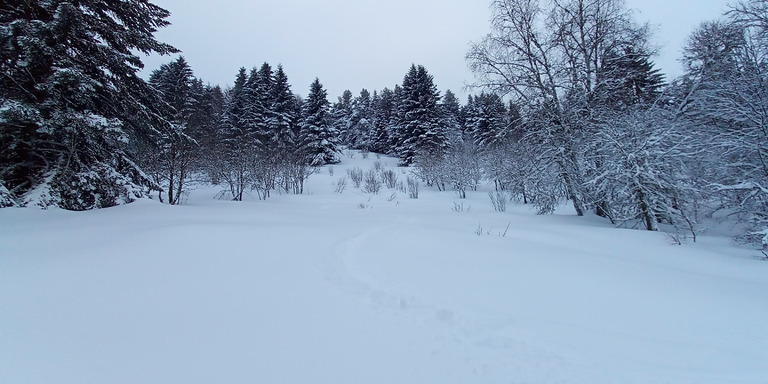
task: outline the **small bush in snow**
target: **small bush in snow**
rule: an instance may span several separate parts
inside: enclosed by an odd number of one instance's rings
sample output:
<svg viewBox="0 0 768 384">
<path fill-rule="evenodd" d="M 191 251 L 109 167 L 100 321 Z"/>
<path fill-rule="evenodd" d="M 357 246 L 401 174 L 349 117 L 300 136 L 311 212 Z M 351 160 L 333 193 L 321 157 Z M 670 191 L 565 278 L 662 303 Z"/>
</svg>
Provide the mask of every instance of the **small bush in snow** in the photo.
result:
<svg viewBox="0 0 768 384">
<path fill-rule="evenodd" d="M 347 173 L 352 182 L 354 187 L 359 189 L 363 178 L 363 170 L 358 167 L 356 167 L 348 170 L 347 169 Z"/>
<path fill-rule="evenodd" d="M 328 167 L 328 172 L 331 177 L 335 176 L 334 175 L 334 168 L 331 166 Z"/>
<path fill-rule="evenodd" d="M 379 161 L 375 161 L 373 165 L 375 170 L 378 172 L 381 172 L 383 168 L 383 164 Z"/>
<path fill-rule="evenodd" d="M 363 159 L 367 159 L 369 155 L 369 150 L 367 149 L 363 149 L 362 148 L 361 153 Z"/>
<path fill-rule="evenodd" d="M 337 178 L 335 192 L 340 194 L 343 193 L 346 188 L 347 184 L 347 176 L 343 176 L 338 179 Z"/>
<path fill-rule="evenodd" d="M 489 191 L 488 194 L 491 201 L 493 207 L 495 211 L 500 212 L 506 212 L 507 196 L 503 191 Z"/>
<path fill-rule="evenodd" d="M 407 177 L 407 192 L 410 198 L 415 199 L 419 198 L 419 191 L 420 183 L 417 178 Z"/>
<path fill-rule="evenodd" d="M 397 186 L 398 178 L 396 172 L 390 169 L 386 170 L 385 170 L 381 173 L 381 177 L 384 184 L 388 189 L 393 189 Z"/>
<path fill-rule="evenodd" d="M 377 174 L 374 170 L 370 170 L 365 173 L 364 180 L 363 190 L 369 193 L 378 194 L 382 187 L 382 183 Z"/>
<path fill-rule="evenodd" d="M 398 181 L 397 186 L 396 186 L 398 191 L 402 193 L 407 193 L 407 190 L 404 182 L 402 181 Z"/>
</svg>

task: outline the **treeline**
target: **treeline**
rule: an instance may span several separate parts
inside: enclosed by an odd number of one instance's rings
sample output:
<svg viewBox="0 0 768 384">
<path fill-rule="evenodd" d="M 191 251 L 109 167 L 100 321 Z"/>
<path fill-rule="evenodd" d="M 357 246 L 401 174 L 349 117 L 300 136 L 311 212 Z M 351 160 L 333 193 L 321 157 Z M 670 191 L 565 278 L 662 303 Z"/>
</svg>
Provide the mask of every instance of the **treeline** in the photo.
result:
<svg viewBox="0 0 768 384">
<path fill-rule="evenodd" d="M 480 156 L 493 152 L 497 161 L 513 138 L 520 138 L 520 116 L 515 105 L 506 106 L 498 95 L 484 93 L 470 98 L 463 107 L 449 89 L 443 98 L 424 66 L 411 65 L 401 84 L 371 93 L 364 88 L 356 98 L 347 90 L 332 106 L 318 78 L 311 84 L 308 96 L 303 99 L 294 94 L 281 65 L 275 70 L 267 63 L 248 71 L 241 67 L 232 87 L 225 89 L 203 85 L 184 59 L 180 58 L 155 70 L 148 81 L 168 107 L 163 117 L 171 129 L 158 136 L 134 140 L 136 161 L 159 189 L 157 196 L 162 201 L 177 204 L 183 199 L 188 182 L 195 178 L 227 186 L 225 197 L 241 201 L 244 194 L 255 192 L 259 199 L 266 199 L 273 190 L 302 194 L 304 182 L 318 166 L 338 162 L 341 147 L 398 156 L 402 166 L 414 165 L 428 185 L 436 185 L 439 189 L 454 188 L 463 196 L 466 188 L 475 189 L 483 175 L 495 174 L 497 188 L 504 189 L 510 184 L 502 180 L 501 170 L 481 167 Z"/>
<path fill-rule="evenodd" d="M 339 161 L 341 146 L 396 156 L 428 185 L 457 192 L 461 198 L 483 180 L 492 180 L 497 190 L 549 214 L 566 199 L 580 216 L 592 211 L 616 224 L 657 230 L 666 225 L 695 236 L 703 219 L 714 215 L 732 219 L 746 239 L 768 245 L 768 61 L 768 0 L 743 1 L 730 9 L 720 20 L 704 23 L 689 37 L 682 57 L 686 74 L 667 83 L 651 61 L 653 52 L 648 25 L 637 24 L 621 0 L 494 0 L 491 34 L 471 47 L 467 57 L 481 88 L 462 105 L 450 90 L 441 95 L 425 67 L 412 64 L 400 84 L 380 90 L 345 91 L 333 104 L 317 78 L 304 99 L 294 93 L 282 67 L 265 64 L 250 70 L 241 68 L 230 87 L 207 86 L 181 57 L 155 70 L 146 82 L 136 75 L 143 64 L 133 52 L 171 54 L 178 51 L 154 39 L 156 29 L 167 25 L 168 12 L 144 0 L 116 4 L 97 2 L 0 2 L 0 206 L 35 205 L 80 210 L 110 206 L 150 195 L 174 205 L 183 201 L 189 181 L 197 177 L 226 187 L 223 197 L 240 201 L 249 192 L 264 200 L 274 192 L 302 193 L 305 181 L 317 166 Z"/>
</svg>

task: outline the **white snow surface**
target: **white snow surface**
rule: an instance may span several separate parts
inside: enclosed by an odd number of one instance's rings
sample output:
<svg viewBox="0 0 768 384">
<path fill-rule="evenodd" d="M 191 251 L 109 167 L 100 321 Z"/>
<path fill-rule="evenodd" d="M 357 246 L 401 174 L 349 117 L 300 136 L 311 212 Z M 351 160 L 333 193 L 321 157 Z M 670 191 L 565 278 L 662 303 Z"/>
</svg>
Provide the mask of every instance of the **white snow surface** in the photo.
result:
<svg viewBox="0 0 768 384">
<path fill-rule="evenodd" d="M 336 181 L 350 167 L 372 168 L 376 160 L 396 170 L 404 182 L 406 168 L 395 168 L 394 158 L 344 158 L 331 177 L 326 167 L 309 179 L 305 195 L 276 195 L 265 201 L 215 201 L 219 186 L 194 189 L 186 206 L 167 206 L 148 199 L 114 208 L 83 212 L 21 208 L 0 209 L 0 382 L 9 384 L 206 383 L 768 383 L 768 262 L 758 260 L 754 251 L 733 245 L 728 238 L 703 236 L 698 242 L 677 246 L 666 234 L 613 228 L 600 218 L 574 216 L 567 208 L 555 215 L 536 216 L 531 208 L 517 203 L 506 212 L 494 212 L 485 191 L 469 192 L 467 200 L 423 187 L 419 200 L 386 188 L 377 196 L 349 187 L 342 194 L 334 193 Z M 454 203 L 464 206 L 464 212 L 456 212 Z"/>
</svg>

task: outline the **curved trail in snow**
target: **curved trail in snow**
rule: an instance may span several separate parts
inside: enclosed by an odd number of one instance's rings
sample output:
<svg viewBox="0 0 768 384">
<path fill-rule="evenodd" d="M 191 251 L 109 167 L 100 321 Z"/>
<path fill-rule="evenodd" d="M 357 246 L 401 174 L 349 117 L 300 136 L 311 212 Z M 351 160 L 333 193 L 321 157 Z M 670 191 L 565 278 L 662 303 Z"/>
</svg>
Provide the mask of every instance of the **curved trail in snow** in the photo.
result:
<svg viewBox="0 0 768 384">
<path fill-rule="evenodd" d="M 406 292 L 394 292 L 351 270 L 349 260 L 365 253 L 367 241 L 392 230 L 414 225 L 411 221 L 371 228 L 337 242 L 329 253 L 325 262 L 326 280 L 340 290 L 363 299 L 375 306 L 393 312 L 408 321 L 427 326 L 436 333 L 435 340 L 438 349 L 460 350 L 467 362 L 471 362 L 474 374 L 490 378 L 508 374 L 511 382 L 527 383 L 532 382 L 563 383 L 589 382 L 597 374 L 594 370 L 571 361 L 555 353 L 527 343 L 518 337 L 514 337 L 516 321 L 512 318 L 468 313 L 459 308 L 436 305 L 414 293 Z"/>
</svg>

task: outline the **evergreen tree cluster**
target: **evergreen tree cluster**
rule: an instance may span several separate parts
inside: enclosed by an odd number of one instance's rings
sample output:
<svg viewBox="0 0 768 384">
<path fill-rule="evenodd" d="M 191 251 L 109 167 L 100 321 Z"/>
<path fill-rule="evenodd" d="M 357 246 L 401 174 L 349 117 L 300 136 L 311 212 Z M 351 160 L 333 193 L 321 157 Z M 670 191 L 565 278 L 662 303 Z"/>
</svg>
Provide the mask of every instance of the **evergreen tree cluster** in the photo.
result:
<svg viewBox="0 0 768 384">
<path fill-rule="evenodd" d="M 162 185 L 170 203 L 177 203 L 184 190 L 183 183 L 193 175 L 227 187 L 224 195 L 234 200 L 242 200 L 245 194 L 255 191 L 259 199 L 266 199 L 275 190 L 302 194 L 304 181 L 312 174 L 314 167 L 338 161 L 338 136 L 331 123 L 327 93 L 317 78 L 311 85 L 309 96 L 302 101 L 292 91 L 286 74 L 281 65 L 274 69 L 267 63 L 249 71 L 242 67 L 237 73 L 233 86 L 224 92 L 217 87 L 202 86 L 200 80 L 195 80 L 191 70 L 182 57 L 154 71 L 149 81 L 171 107 L 169 117 L 175 133 L 150 151 L 160 156 L 143 155 L 144 168 L 160 170 L 155 179 Z"/>
<path fill-rule="evenodd" d="M 112 206 L 150 195 L 170 204 L 183 203 L 191 182 L 200 179 L 227 187 L 222 196 L 239 201 L 252 192 L 264 200 L 274 191 L 302 193 L 305 180 L 321 165 L 337 162 L 341 146 L 396 156 L 432 187 L 455 190 L 461 198 L 484 179 L 492 181 L 498 191 L 535 205 L 540 213 L 552 212 L 562 201 L 569 200 L 578 216 L 591 211 L 617 224 L 659 230 L 663 225 L 687 231 L 695 238 L 702 217 L 731 217 L 748 240 L 761 242 L 768 250 L 768 87 L 768 0 L 744 0 L 732 7 L 721 19 L 704 23 L 689 37 L 684 53 L 685 74 L 668 84 L 653 63 L 648 25 L 638 25 L 621 0 L 497 0 L 492 3 L 492 32 L 470 48 L 467 58 L 482 90 L 461 105 L 450 89 L 441 95 L 432 77 L 422 65 L 411 65 L 400 84 L 378 91 L 344 92 L 332 106 L 322 85 L 316 78 L 304 100 L 295 94 L 281 65 L 240 68 L 231 87 L 210 86 L 197 77 L 183 56 L 160 67 L 146 81 L 136 75 L 143 65 L 137 53 L 174 54 L 178 50 L 155 39 L 157 29 L 166 26 L 169 12 L 147 1 L 85 1 L 0 2 L 0 207 L 36 205 L 81 210 Z"/>
<path fill-rule="evenodd" d="M 514 103 L 505 103 L 499 95 L 491 92 L 468 97 L 466 105 L 461 105 L 453 92 L 449 90 L 441 97 L 432 77 L 423 66 L 412 65 L 405 75 L 402 84 L 371 93 L 364 88 L 356 98 L 349 90 L 345 91 L 334 105 L 331 113 L 333 124 L 340 134 L 341 143 L 353 149 L 388 154 L 399 158 L 402 166 L 412 166 L 428 186 L 435 186 L 441 190 L 450 189 L 457 190 L 462 197 L 467 189 L 476 189 L 482 178 L 489 176 L 495 179 L 500 188 L 505 188 L 498 171 L 491 169 L 491 156 L 503 158 L 512 144 L 522 136 L 520 110 Z"/>
<path fill-rule="evenodd" d="M 233 87 L 224 91 L 197 78 L 182 56 L 152 72 L 148 82 L 136 75 L 143 65 L 136 53 L 172 54 L 178 50 L 155 39 L 157 29 L 168 25 L 169 12 L 145 0 L 112 2 L 92 1 L 64 2 L 4 2 L 0 4 L 0 159 L 0 207 L 22 205 L 55 206 L 75 210 L 113 206 L 156 193 L 159 199 L 174 205 L 183 201 L 190 182 L 205 175 L 211 181 L 227 184 L 229 197 L 238 200 L 254 189 L 264 199 L 276 188 L 301 194 L 303 184 L 315 166 L 337 161 L 339 135 L 334 131 L 325 90 L 316 79 L 305 102 L 293 94 L 282 66 L 274 70 L 267 64 L 248 73 L 241 68 Z"/>
<path fill-rule="evenodd" d="M 458 103 L 454 110 L 444 108 L 439 91 L 434 83 L 433 78 L 423 66 L 412 65 L 405 76 L 402 85 L 396 85 L 393 90 L 386 88 L 379 92 L 375 90 L 372 94 L 364 88 L 356 98 L 349 90 L 345 91 L 332 108 L 331 114 L 334 125 L 340 133 L 341 143 L 350 148 L 392 155 L 400 158 L 402 165 L 412 165 L 418 156 L 440 156 L 446 151 L 460 134 L 456 123 L 458 116 Z M 452 98 L 455 103 L 455 96 L 448 91 Z"/>
</svg>

